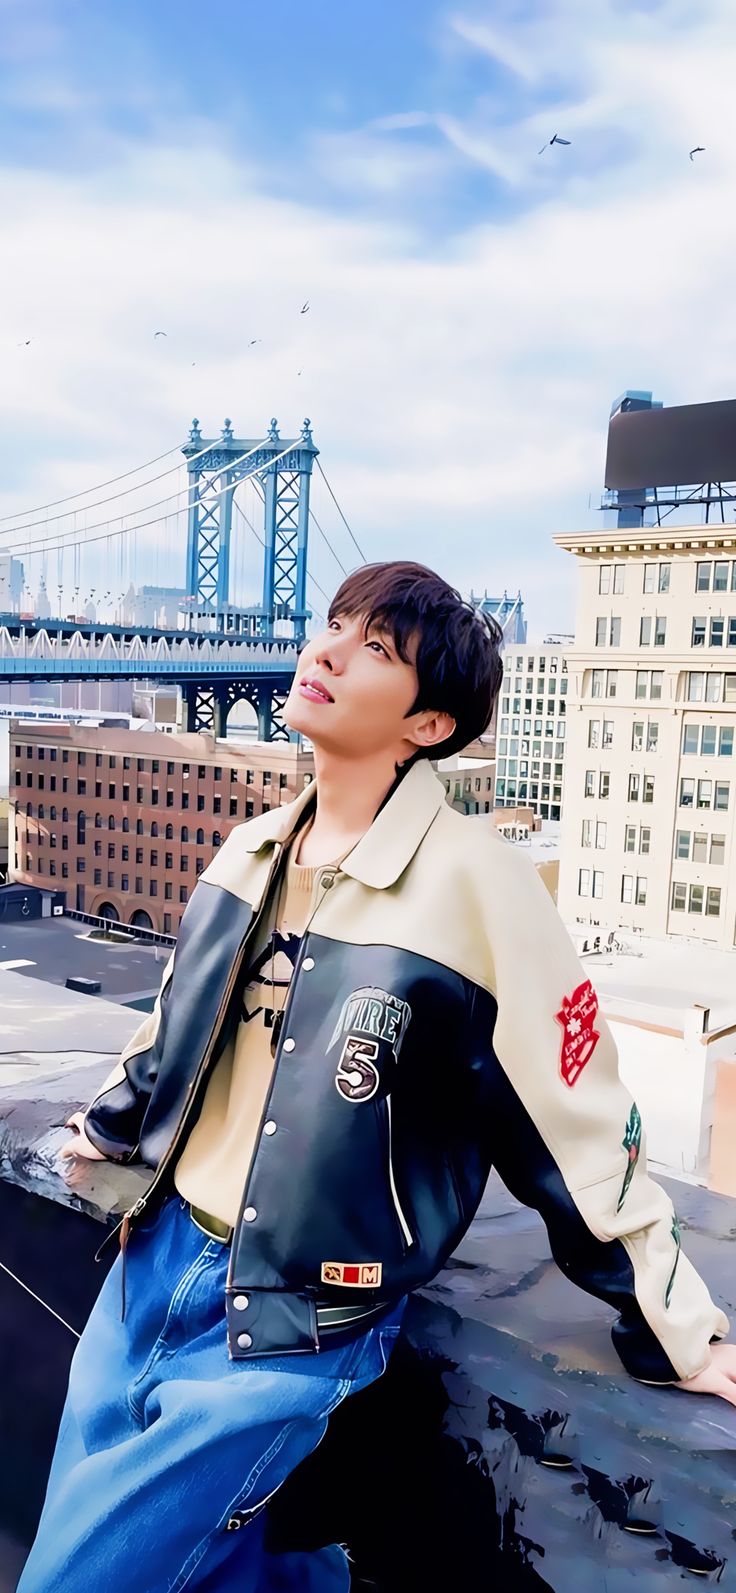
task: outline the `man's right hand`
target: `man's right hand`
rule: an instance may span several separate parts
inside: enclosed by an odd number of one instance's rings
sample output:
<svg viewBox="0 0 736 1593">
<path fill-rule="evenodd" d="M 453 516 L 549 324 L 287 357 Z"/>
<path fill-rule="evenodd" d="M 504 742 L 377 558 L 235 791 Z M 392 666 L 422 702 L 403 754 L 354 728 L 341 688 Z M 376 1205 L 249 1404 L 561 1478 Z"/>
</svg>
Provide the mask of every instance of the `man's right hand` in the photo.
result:
<svg viewBox="0 0 736 1593">
<path fill-rule="evenodd" d="M 106 1160 L 105 1156 L 88 1138 L 84 1129 L 84 1112 L 77 1112 L 72 1115 L 65 1126 L 70 1127 L 76 1125 L 78 1131 L 60 1148 L 59 1155 L 63 1158 L 72 1158 L 76 1157 L 92 1160 Z M 71 1166 L 63 1173 L 68 1182 L 74 1182 L 78 1172 L 76 1164 L 72 1161 Z"/>
</svg>

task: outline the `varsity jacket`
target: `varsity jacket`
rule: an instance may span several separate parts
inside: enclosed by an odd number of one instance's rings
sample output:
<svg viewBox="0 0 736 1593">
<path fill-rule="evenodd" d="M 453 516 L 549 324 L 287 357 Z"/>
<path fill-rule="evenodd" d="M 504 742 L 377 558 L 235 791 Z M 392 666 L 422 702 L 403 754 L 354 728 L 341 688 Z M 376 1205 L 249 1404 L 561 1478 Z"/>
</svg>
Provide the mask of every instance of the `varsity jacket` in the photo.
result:
<svg viewBox="0 0 736 1593">
<path fill-rule="evenodd" d="M 627 1372 L 644 1381 L 667 1383 L 695 1374 L 710 1362 L 709 1344 L 729 1332 L 729 1323 L 681 1248 L 679 1225 L 668 1195 L 647 1174 L 645 1133 L 635 1104 L 619 1076 L 616 1047 L 595 993 L 551 898 L 529 858 L 487 825 L 454 812 L 429 761 L 414 763 L 392 790 L 365 834 L 338 867 L 320 871 L 275 1045 L 272 1082 L 233 1233 L 225 1293 L 228 1353 L 231 1360 L 319 1350 L 316 1304 L 392 1302 L 434 1278 L 469 1228 L 493 1165 L 516 1198 L 541 1212 L 555 1261 L 573 1282 L 615 1307 L 612 1340 Z M 316 799 L 313 782 L 292 802 L 235 827 L 201 874 L 185 910 L 153 1012 L 145 1018 L 85 1115 L 87 1137 L 110 1159 L 151 1167 L 152 1183 L 119 1224 L 121 1250 L 140 1217 L 170 1191 L 172 1171 L 234 1018 L 234 998 L 278 880 L 283 848 Z"/>
</svg>

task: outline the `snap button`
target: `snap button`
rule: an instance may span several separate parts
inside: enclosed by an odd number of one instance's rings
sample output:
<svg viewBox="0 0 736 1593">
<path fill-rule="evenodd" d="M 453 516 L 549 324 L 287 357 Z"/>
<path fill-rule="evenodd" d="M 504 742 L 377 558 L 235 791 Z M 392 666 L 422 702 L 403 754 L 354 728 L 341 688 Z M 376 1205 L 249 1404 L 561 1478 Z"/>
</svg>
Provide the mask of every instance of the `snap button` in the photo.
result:
<svg viewBox="0 0 736 1593">
<path fill-rule="evenodd" d="M 233 1304 L 234 1309 L 239 1310 L 245 1310 L 248 1306 L 249 1300 L 247 1295 L 242 1294 L 234 1297 Z"/>
<path fill-rule="evenodd" d="M 320 884 L 323 889 L 327 889 L 331 888 L 334 882 L 333 876 L 329 875 L 323 875 L 320 880 Z"/>
<path fill-rule="evenodd" d="M 243 1220 L 250 1223 L 254 1221 L 257 1216 L 257 1209 L 251 1206 L 246 1208 L 243 1214 Z"/>
<path fill-rule="evenodd" d="M 277 1127 L 276 1121 L 270 1120 L 265 1123 L 263 1132 L 269 1136 L 273 1135 L 276 1131 Z"/>
<path fill-rule="evenodd" d="M 249 1348 L 252 1344 L 253 1341 L 251 1335 L 247 1333 L 240 1333 L 237 1338 L 237 1343 L 238 1347 L 245 1349 Z"/>
<path fill-rule="evenodd" d="M 302 964 L 302 969 L 305 971 L 310 971 L 314 968 L 315 964 L 313 957 L 305 957 L 305 958 Z"/>
<path fill-rule="evenodd" d="M 284 1041 L 283 1050 L 290 1053 L 295 1049 L 295 1045 L 296 1043 L 294 1039 L 290 1037 Z"/>
</svg>

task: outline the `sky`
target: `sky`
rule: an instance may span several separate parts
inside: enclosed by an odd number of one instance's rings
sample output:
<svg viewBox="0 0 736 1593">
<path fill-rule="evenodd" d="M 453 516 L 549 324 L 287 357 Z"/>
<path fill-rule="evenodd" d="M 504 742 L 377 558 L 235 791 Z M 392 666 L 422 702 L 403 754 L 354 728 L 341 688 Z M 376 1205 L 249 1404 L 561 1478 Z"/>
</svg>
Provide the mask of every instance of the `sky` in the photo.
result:
<svg viewBox="0 0 736 1593">
<path fill-rule="evenodd" d="M 399 0 L 223 1 L 212 11 L 188 0 L 0 0 L 0 235 L 3 459 L 0 516 L 13 516 L 135 468 L 183 442 L 194 415 L 209 437 L 230 417 L 237 436 L 260 437 L 274 415 L 286 437 L 309 415 L 325 471 L 366 558 L 417 558 L 435 567 L 463 592 L 523 592 L 531 637 L 575 628 L 575 560 L 553 546 L 553 534 L 598 526 L 610 403 L 626 388 L 648 388 L 667 405 L 736 396 L 736 298 L 732 288 L 736 242 L 736 11 L 731 0 Z M 173 514 L 137 536 L 96 543 L 75 583 L 114 586 L 133 578 L 184 583 L 184 521 Z M 312 530 L 309 566 L 328 595 L 359 557 L 320 478 L 314 508 L 338 558 Z M 257 599 L 259 546 L 244 535 L 239 595 Z M 47 553 L 47 586 L 75 584 L 70 549 Z M 122 499 L 97 512 L 90 492 L 66 532 L 125 509 Z M 141 506 L 182 485 L 178 477 L 139 493 Z M 0 529 L 0 548 L 20 548 L 10 519 Z M 42 561 L 23 557 L 34 591 Z M 571 143 L 548 146 L 555 131 Z"/>
</svg>

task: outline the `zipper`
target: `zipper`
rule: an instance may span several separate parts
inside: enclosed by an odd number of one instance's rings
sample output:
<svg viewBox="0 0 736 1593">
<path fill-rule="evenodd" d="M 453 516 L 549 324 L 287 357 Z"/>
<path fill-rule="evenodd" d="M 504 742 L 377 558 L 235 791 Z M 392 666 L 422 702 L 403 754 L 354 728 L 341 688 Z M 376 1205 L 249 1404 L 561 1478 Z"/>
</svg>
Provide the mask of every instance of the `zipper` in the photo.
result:
<svg viewBox="0 0 736 1593">
<path fill-rule="evenodd" d="M 387 1112 L 388 1134 L 388 1161 L 391 1192 L 395 1211 L 403 1233 L 407 1248 L 413 1245 L 415 1241 L 401 1205 L 395 1183 L 392 1155 L 392 1132 L 391 1097 L 387 1094 L 385 1102 Z"/>
<path fill-rule="evenodd" d="M 190 1083 L 188 1090 L 189 1099 L 185 1103 L 173 1137 L 156 1170 L 147 1190 L 124 1215 L 121 1221 L 104 1240 L 95 1256 L 96 1261 L 116 1233 L 120 1232 L 120 1250 L 122 1257 L 121 1282 L 122 1310 L 121 1321 L 125 1320 L 125 1253 L 132 1219 L 144 1209 L 173 1156 L 188 1114 L 190 1104 L 210 1057 L 213 1037 L 217 1033 L 218 1025 L 231 998 L 243 958 L 244 949 L 255 932 L 265 912 L 273 879 L 277 871 L 284 844 L 277 843 L 276 857 L 264 889 L 261 906 L 251 922 L 231 966 L 231 974 L 201 1061 L 194 1079 Z"/>
</svg>

